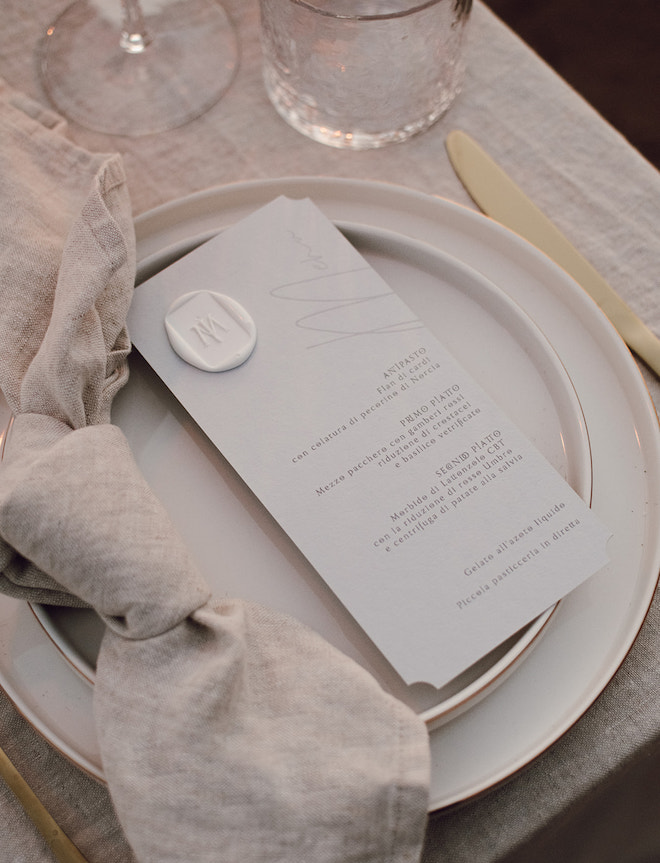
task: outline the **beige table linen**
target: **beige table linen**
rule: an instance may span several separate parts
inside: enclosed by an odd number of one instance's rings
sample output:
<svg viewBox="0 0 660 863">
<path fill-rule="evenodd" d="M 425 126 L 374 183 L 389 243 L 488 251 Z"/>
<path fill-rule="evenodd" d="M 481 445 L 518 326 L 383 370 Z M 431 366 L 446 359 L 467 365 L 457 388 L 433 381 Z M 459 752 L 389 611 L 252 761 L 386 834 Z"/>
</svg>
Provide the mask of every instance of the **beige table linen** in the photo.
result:
<svg viewBox="0 0 660 863">
<path fill-rule="evenodd" d="M 298 175 L 362 178 L 392 182 L 474 206 L 449 166 L 444 147 L 445 134 L 456 126 L 475 136 L 558 225 L 652 329 L 660 335 L 660 175 L 479 1 L 475 0 L 465 89 L 448 114 L 428 132 L 401 145 L 363 153 L 340 152 L 310 141 L 285 125 L 268 102 L 262 83 L 257 0 L 223 0 L 237 24 L 242 58 L 236 79 L 224 98 L 202 118 L 177 130 L 145 138 L 112 138 L 71 125 L 67 136 L 89 152 L 121 152 L 134 214 L 208 187 L 245 180 Z M 556 863 L 647 863 L 660 859 L 660 832 L 656 815 L 660 802 L 660 606 L 657 599 L 628 658 L 595 704 L 553 747 L 501 786 L 451 809 L 434 813 L 427 827 L 423 863 Z M 130 863 L 132 858 L 104 787 L 85 775 L 43 741 L 0 693 L 0 742 L 92 863 Z M 0 77 L 46 106 L 47 98 L 39 79 L 35 51 L 45 27 L 69 0 L 6 0 L 0 31 Z M 0 861 L 44 863 L 53 859 L 13 799 L 0 783 Z M 660 383 L 643 365 L 641 369 L 656 405 L 660 403 Z M 593 0 L 593 14 L 601 14 L 601 5 Z"/>
<path fill-rule="evenodd" d="M 429 767 L 428 737 L 422 720 L 385 692 L 367 672 L 296 621 L 239 599 L 214 600 L 165 512 L 138 471 L 121 430 L 109 423 L 112 398 L 127 379 L 129 343 L 124 323 L 133 288 L 136 255 L 130 205 L 120 156 L 94 156 L 70 143 L 50 115 L 4 87 L 0 97 L 0 388 L 15 416 L 0 468 L 0 590 L 20 598 L 54 604 L 87 603 L 100 614 L 107 626 L 97 665 L 94 706 L 105 777 L 123 830 L 138 861 L 333 861 L 412 863 L 419 858 L 427 810 Z"/>
</svg>

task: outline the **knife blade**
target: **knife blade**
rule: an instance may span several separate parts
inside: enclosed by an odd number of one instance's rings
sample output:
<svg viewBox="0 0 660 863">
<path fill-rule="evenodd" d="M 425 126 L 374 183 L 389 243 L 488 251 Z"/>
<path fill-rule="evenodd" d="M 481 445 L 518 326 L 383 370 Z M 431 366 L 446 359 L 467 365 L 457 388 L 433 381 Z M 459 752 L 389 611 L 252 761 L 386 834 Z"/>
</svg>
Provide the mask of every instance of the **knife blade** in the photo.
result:
<svg viewBox="0 0 660 863">
<path fill-rule="evenodd" d="M 447 135 L 446 146 L 452 167 L 470 195 L 484 213 L 521 236 L 543 252 L 573 277 L 578 284 L 589 294 L 608 318 L 631 350 L 660 377 L 660 340 L 627 305 L 591 264 L 570 242 L 555 225 L 525 194 L 494 160 L 465 132 L 454 130 Z"/>
</svg>

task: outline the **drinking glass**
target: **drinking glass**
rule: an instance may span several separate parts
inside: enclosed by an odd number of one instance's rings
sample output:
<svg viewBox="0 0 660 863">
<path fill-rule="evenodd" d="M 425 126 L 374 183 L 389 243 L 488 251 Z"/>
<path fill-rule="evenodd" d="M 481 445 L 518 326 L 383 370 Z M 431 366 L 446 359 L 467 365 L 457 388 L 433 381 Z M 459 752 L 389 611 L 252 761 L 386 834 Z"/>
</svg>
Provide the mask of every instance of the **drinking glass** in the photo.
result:
<svg viewBox="0 0 660 863">
<path fill-rule="evenodd" d="M 265 84 L 269 98 L 280 115 L 297 130 L 322 143 L 338 147 L 358 149 L 376 147 L 403 140 L 428 128 L 449 108 L 460 89 L 464 72 L 464 38 L 473 0 L 299 0 L 260 0 Z"/>
<path fill-rule="evenodd" d="M 76 0 L 49 26 L 41 46 L 41 72 L 45 88 L 56 109 L 67 118 L 88 128 L 110 134 L 134 136 L 159 132 L 179 126 L 201 115 L 219 100 L 232 81 L 238 64 L 238 43 L 234 28 L 223 7 L 212 0 L 129 0 Z"/>
</svg>

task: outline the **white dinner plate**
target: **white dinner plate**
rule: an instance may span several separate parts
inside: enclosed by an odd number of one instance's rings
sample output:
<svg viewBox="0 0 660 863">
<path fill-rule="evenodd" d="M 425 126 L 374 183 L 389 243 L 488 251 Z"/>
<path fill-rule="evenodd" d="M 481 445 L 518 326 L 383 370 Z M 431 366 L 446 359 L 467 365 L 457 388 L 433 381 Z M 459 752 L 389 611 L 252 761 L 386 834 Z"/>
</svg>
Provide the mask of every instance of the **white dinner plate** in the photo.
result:
<svg viewBox="0 0 660 863">
<path fill-rule="evenodd" d="M 276 552 L 265 532 L 254 528 L 263 521 L 263 510 L 225 461 L 207 441 L 147 365 L 134 357 L 129 384 L 116 400 L 112 418 L 126 434 L 146 478 L 176 519 L 178 529 L 196 553 L 208 582 L 216 595 L 231 594 L 253 599 L 297 616 L 363 665 L 434 726 L 470 706 L 499 684 L 535 642 L 552 614 L 549 610 L 440 690 L 427 686 L 406 686 L 354 624 L 340 603 L 331 600 L 315 572 L 282 535 L 278 537 L 281 551 Z M 586 502 L 590 502 L 592 483 L 591 461 L 587 431 L 578 398 L 563 365 L 539 329 L 508 296 L 470 268 L 430 246 L 380 229 L 353 226 L 339 224 L 345 235 L 472 373 Z M 35 613 L 64 656 L 89 680 L 94 678 L 95 650 L 101 639 L 102 626 L 92 613 L 73 609 L 35 606 Z M 168 248 L 141 263 L 138 282 L 199 243 L 198 237 Z M 225 522 L 222 531 L 217 528 L 219 513 Z M 244 540 L 245 529 L 251 530 L 250 543 Z M 236 499 L 243 500 L 236 516 Z M 222 570 L 215 562 L 222 557 Z"/>
<path fill-rule="evenodd" d="M 330 219 L 398 232 L 384 248 L 379 232 L 356 230 L 357 243 L 376 241 L 366 255 L 391 283 L 398 266 L 422 272 L 424 249 L 400 237 L 418 238 L 445 253 L 428 258 L 448 262 L 447 253 L 484 275 L 502 291 L 486 289 L 474 272 L 470 283 L 483 286 L 477 302 L 454 284 L 454 296 L 438 315 L 438 272 L 416 297 L 400 293 L 428 324 L 435 315 L 449 321 L 445 341 L 486 389 L 493 393 L 558 468 L 584 478 L 584 427 L 569 420 L 583 414 L 589 437 L 593 483 L 592 507 L 613 530 L 610 565 L 562 601 L 530 651 L 525 644 L 513 671 L 489 686 L 487 698 L 471 697 L 471 710 L 456 710 L 430 735 L 433 760 L 431 806 L 437 809 L 465 799 L 505 779 L 550 745 L 580 717 L 615 673 L 641 626 L 656 585 L 660 553 L 653 526 L 659 506 L 658 433 L 655 413 L 634 361 L 608 322 L 571 279 L 523 241 L 478 214 L 445 201 L 386 184 L 352 181 L 298 179 L 248 183 L 208 191 L 149 212 L 136 220 L 142 274 L 188 246 L 191 237 L 204 237 L 235 221 L 280 194 L 311 197 Z M 4 598 L 0 605 L 0 674 L 6 689 L 33 724 L 83 768 L 100 775 L 91 712 L 91 687 L 58 654 L 58 649 L 23 604 Z M 241 528 L 243 538 L 261 537 L 265 572 L 279 560 L 283 575 L 300 585 L 297 617 L 320 614 L 337 627 L 342 612 L 327 591 L 307 575 L 305 562 L 236 478 L 223 476 L 234 506 L 223 512 L 229 531 Z M 221 460 L 182 412 L 173 407 L 156 430 L 131 441 L 143 469 L 159 495 L 159 460 L 149 464 L 150 451 L 157 457 L 175 437 L 187 475 L 206 474 L 209 459 Z M 363 660 L 364 638 L 339 626 L 346 651 Z M 537 331 L 514 312 L 516 304 L 538 324 L 561 361 L 561 366 Z M 537 422 L 537 396 L 546 391 L 550 422 Z M 464 302 L 480 311 L 466 332 Z M 376 661 L 371 670 L 390 684 L 386 669 Z M 507 307 L 505 294 L 515 301 L 501 322 L 496 311 Z M 496 350 L 503 333 L 509 334 L 507 351 Z M 484 334 L 498 332 L 491 352 Z M 404 248 L 415 250 L 410 261 L 401 259 Z M 260 588 L 246 584 L 241 596 Z M 146 390 L 155 393 L 159 383 L 153 380 Z M 187 536 L 197 552 L 204 545 Z"/>
</svg>

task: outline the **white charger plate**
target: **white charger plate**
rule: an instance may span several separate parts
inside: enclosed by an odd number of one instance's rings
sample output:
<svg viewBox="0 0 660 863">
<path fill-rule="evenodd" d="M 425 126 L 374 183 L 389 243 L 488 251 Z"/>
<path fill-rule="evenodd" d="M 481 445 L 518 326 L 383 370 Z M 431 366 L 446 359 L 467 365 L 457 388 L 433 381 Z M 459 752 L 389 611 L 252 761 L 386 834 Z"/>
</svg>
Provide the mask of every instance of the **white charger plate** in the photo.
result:
<svg viewBox="0 0 660 863">
<path fill-rule="evenodd" d="M 560 604 L 533 651 L 524 650 L 525 661 L 468 711 L 458 712 L 431 734 L 432 769 L 431 808 L 439 808 L 463 800 L 505 779 L 554 742 L 589 706 L 611 678 L 628 651 L 645 617 L 657 579 L 660 553 L 653 526 L 659 506 L 658 431 L 654 410 L 633 359 L 608 322 L 572 280 L 528 244 L 476 213 L 448 202 L 386 184 L 331 180 L 295 179 L 243 184 L 207 191 L 141 216 L 136 222 L 141 270 L 163 263 L 163 249 L 175 255 L 195 236 L 204 236 L 232 223 L 279 194 L 311 197 L 330 218 L 393 230 L 402 235 L 423 240 L 459 258 L 500 286 L 538 323 L 554 347 L 576 389 L 589 432 L 594 480 L 592 506 L 616 534 L 610 544 L 611 564 Z M 5 598 L 0 605 L 0 674 L 7 690 L 32 723 L 82 767 L 99 776 L 91 709 L 91 688 L 60 659 L 54 645 L 24 605 Z M 287 556 L 279 531 L 262 511 L 260 528 L 270 541 L 271 551 Z M 354 632 L 346 641 L 350 650 L 361 644 Z M 167 438 L 174 430 L 167 418 L 160 432 Z M 483 368 L 483 344 L 479 370 L 488 377 L 493 361 Z M 237 509 L 246 511 L 246 495 L 236 497 Z M 293 557 L 293 577 L 297 577 L 301 561 Z M 179 432 L 186 433 L 186 417 L 180 417 Z M 322 605 L 330 598 L 316 585 Z M 524 428 L 525 409 L 519 411 Z M 433 305 L 432 291 L 425 299 Z"/>
</svg>

